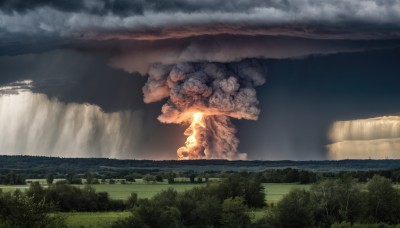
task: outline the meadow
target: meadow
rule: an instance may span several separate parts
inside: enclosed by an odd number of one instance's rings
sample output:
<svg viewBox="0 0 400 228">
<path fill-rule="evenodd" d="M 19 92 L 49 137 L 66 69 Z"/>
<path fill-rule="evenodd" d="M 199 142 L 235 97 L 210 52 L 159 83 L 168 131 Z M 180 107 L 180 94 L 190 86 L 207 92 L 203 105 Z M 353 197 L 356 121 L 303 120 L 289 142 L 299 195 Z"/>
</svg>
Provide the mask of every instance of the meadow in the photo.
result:
<svg viewBox="0 0 400 228">
<path fill-rule="evenodd" d="M 131 184 L 106 184 L 90 185 L 95 188 L 97 192 L 108 192 L 112 199 L 119 199 L 126 200 L 130 196 L 131 192 L 135 192 L 139 198 L 150 198 L 162 191 L 172 187 L 178 192 L 182 192 L 197 186 L 201 186 L 205 184 L 175 184 L 153 183 L 135 183 Z M 275 203 L 278 201 L 293 188 L 303 188 L 307 190 L 309 189 L 311 185 L 301 185 L 297 183 L 263 183 L 264 189 L 266 193 L 266 201 L 269 203 Z"/>
<path fill-rule="evenodd" d="M 119 219 L 123 219 L 129 217 L 132 213 L 124 211 L 125 212 L 75 212 L 59 213 L 56 215 L 60 215 L 65 219 L 66 225 L 70 228 L 105 228 L 110 227 L 111 224 Z M 250 218 L 255 221 L 263 217 L 268 211 L 265 209 L 258 209 L 249 211 Z"/>
<path fill-rule="evenodd" d="M 132 213 L 128 212 L 70 212 L 66 213 L 57 213 L 64 218 L 66 223 L 68 227 L 73 228 L 79 228 L 83 227 L 88 228 L 106 228 L 111 226 L 111 224 L 119 219 L 127 218 Z"/>
<path fill-rule="evenodd" d="M 118 199 L 125 200 L 129 197 L 132 192 L 135 192 L 139 198 L 150 198 L 163 190 L 170 188 L 174 188 L 178 192 L 182 192 L 197 186 L 201 186 L 206 184 L 190 183 L 183 183 L 169 184 L 165 182 L 159 183 L 144 183 L 140 181 L 134 183 L 128 184 L 101 184 L 91 185 L 98 192 L 108 192 L 111 199 Z M 296 183 L 263 183 L 264 189 L 266 193 L 266 199 L 267 203 L 276 203 L 286 194 L 293 188 L 303 188 L 307 190 L 309 189 L 311 185 L 303 185 Z M 12 191 L 18 189 L 23 191 L 28 189 L 30 185 L 0 185 L 0 189 L 5 192 Z M 75 185 L 81 187 L 86 185 Z"/>
</svg>

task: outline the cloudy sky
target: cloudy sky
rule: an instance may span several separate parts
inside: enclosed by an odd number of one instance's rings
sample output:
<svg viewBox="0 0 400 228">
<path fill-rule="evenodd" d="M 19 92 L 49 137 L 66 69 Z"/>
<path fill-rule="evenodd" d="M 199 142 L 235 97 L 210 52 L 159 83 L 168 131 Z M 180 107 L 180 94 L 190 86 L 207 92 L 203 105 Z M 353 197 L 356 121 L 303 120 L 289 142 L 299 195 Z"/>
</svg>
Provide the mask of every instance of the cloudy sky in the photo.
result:
<svg viewBox="0 0 400 228">
<path fill-rule="evenodd" d="M 168 93 L 153 103 L 145 104 L 142 87 L 152 85 L 149 81 L 154 76 L 159 86 L 161 81 L 167 83 L 167 79 L 158 78 L 150 71 L 155 64 L 174 67 L 184 62 L 193 63 L 197 71 L 206 63 L 216 64 L 239 80 L 240 88 L 255 88 L 259 112 L 256 118 L 237 119 L 238 115 L 233 115 L 232 122 L 237 128 L 236 135 L 240 142 L 236 152 L 246 154 L 248 159 L 286 159 L 303 160 L 314 159 L 375 158 L 396 157 L 400 147 L 400 89 L 400 1 L 394 0 L 299 0 L 295 1 L 279 0 L 262 1 L 238 0 L 229 1 L 159 0 L 85 0 L 81 1 L 51 0 L 26 1 L 20 0 L 0 0 L 0 154 L 22 154 L 79 157 L 103 157 L 149 159 L 176 159 L 176 149 L 185 144 L 185 124 L 163 124 L 157 119 L 164 104 L 173 104 L 174 109 L 182 109 Z M 245 78 L 239 69 L 242 61 L 255 61 L 262 70 L 265 83 L 254 84 L 254 73 Z M 212 89 L 228 91 L 211 85 L 210 78 L 203 82 Z M 229 95 L 236 101 L 236 95 Z"/>
</svg>

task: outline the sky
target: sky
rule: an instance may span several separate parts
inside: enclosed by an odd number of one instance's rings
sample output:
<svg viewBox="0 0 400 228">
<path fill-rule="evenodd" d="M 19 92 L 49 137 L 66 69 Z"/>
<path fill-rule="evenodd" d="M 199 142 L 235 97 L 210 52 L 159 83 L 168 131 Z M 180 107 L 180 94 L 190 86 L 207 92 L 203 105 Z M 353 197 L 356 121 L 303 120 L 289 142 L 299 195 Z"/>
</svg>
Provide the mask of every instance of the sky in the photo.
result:
<svg viewBox="0 0 400 228">
<path fill-rule="evenodd" d="M 400 68 L 400 2 L 395 0 L 336 0 L 332 1 L 310 0 L 289 1 L 281 0 L 259 1 L 242 0 L 224 1 L 209 0 L 205 1 L 179 0 L 166 1 L 150 0 L 133 1 L 121 0 L 47 1 L 3 0 L 0 4 L 0 154 L 14 155 L 18 154 L 69 157 L 105 157 L 127 159 L 177 159 L 176 151 L 185 144 L 189 117 L 195 110 L 207 113 L 206 128 L 202 129 L 201 146 L 187 152 L 196 158 L 270 160 L 310 160 L 360 158 L 400 158 Z"/>
</svg>

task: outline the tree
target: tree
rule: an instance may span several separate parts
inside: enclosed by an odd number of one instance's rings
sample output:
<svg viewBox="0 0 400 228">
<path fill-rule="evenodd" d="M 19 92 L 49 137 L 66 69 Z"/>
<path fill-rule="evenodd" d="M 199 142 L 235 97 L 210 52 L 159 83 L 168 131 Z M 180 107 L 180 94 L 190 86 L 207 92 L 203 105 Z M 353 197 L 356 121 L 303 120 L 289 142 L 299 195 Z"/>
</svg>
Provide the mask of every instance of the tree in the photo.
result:
<svg viewBox="0 0 400 228">
<path fill-rule="evenodd" d="M 47 184 L 51 185 L 51 183 L 52 185 L 54 181 L 54 177 L 52 173 L 50 173 L 46 176 L 46 180 Z"/>
<path fill-rule="evenodd" d="M 222 217 L 221 222 L 224 228 L 225 227 L 238 227 L 236 228 L 250 227 L 251 222 L 250 218 L 246 212 L 247 210 L 243 197 L 237 197 L 233 198 L 225 199 L 222 205 Z"/>
<path fill-rule="evenodd" d="M 175 179 L 174 179 L 176 176 L 176 174 L 171 172 L 171 173 L 166 174 L 167 180 L 169 184 L 171 184 L 175 182 Z"/>
<path fill-rule="evenodd" d="M 143 177 L 143 181 L 148 182 L 155 182 L 156 180 L 155 176 L 148 174 Z"/>
<path fill-rule="evenodd" d="M 368 216 L 369 214 L 374 222 L 400 223 L 400 217 L 398 216 L 400 213 L 400 198 L 398 190 L 393 187 L 392 183 L 389 179 L 379 176 L 375 175 L 372 179 L 368 181 L 367 186 L 367 198 Z"/>
<path fill-rule="evenodd" d="M 8 193 L 0 193 L 0 227 L 42 227 L 46 228 L 57 227 L 66 227 L 62 218 L 56 215 L 48 215 L 49 210 L 44 201 L 34 202 L 32 198 L 26 195 L 19 191 L 15 191 L 14 194 Z"/>
<path fill-rule="evenodd" d="M 158 204 L 155 200 L 139 200 L 138 206 L 134 208 L 132 216 L 136 218 L 147 226 L 154 228 L 172 228 L 181 227 L 181 219 L 180 211 L 174 206 L 167 206 Z M 169 199 L 164 199 L 167 200 Z"/>
<path fill-rule="evenodd" d="M 194 174 L 192 174 L 188 177 L 190 178 L 190 182 L 193 183 L 195 182 L 195 178 L 197 176 Z"/>
<path fill-rule="evenodd" d="M 94 174 L 88 172 L 88 173 L 85 174 L 84 177 L 86 180 L 86 184 L 94 184 L 98 183 L 98 181 Z"/>
<path fill-rule="evenodd" d="M 20 185 L 25 184 L 25 182 L 23 176 L 20 175 L 15 173 L 16 172 L 12 171 L 6 175 L 4 179 L 3 183 L 7 185 Z"/>
<path fill-rule="evenodd" d="M 329 226 L 335 222 L 342 221 L 348 221 L 352 222 L 364 219 L 365 209 L 365 195 L 361 188 L 351 176 L 344 175 L 341 179 L 331 180 L 327 180 L 312 186 L 311 191 L 311 195 L 315 210 L 315 219 L 319 226 Z"/>
<path fill-rule="evenodd" d="M 178 195 L 177 191 L 171 187 L 166 190 L 163 190 L 159 193 L 153 197 L 153 201 L 158 205 L 161 207 L 168 207 L 175 206 Z"/>
<path fill-rule="evenodd" d="M 127 203 L 127 208 L 132 208 L 136 205 L 138 201 L 138 197 L 136 193 L 132 192 L 128 199 L 126 205 Z"/>
<path fill-rule="evenodd" d="M 126 181 L 132 182 L 136 182 L 136 180 L 135 180 L 137 177 L 137 175 L 131 174 L 129 175 L 128 175 L 124 178 L 126 178 Z"/>
<path fill-rule="evenodd" d="M 361 187 L 355 180 L 352 176 L 348 176 L 341 179 L 336 180 L 337 197 L 339 206 L 338 211 L 338 220 L 345 221 L 354 222 L 358 220 L 362 220 L 365 214 L 365 195 Z"/>
<path fill-rule="evenodd" d="M 233 198 L 241 196 L 245 195 L 244 194 L 243 185 L 243 181 L 247 181 L 238 174 L 234 174 L 226 177 L 225 177 L 219 185 L 217 191 L 217 193 L 221 201 L 226 199 L 229 198 Z"/>
<path fill-rule="evenodd" d="M 45 191 L 41 186 L 39 182 L 32 182 L 27 192 L 26 193 L 29 198 L 30 196 L 32 200 L 36 203 L 38 203 L 44 200 L 45 196 Z"/>
<path fill-rule="evenodd" d="M 155 181 L 158 182 L 163 182 L 163 177 L 160 175 L 156 175 L 155 177 Z"/>
<path fill-rule="evenodd" d="M 247 206 L 252 207 L 259 208 L 265 206 L 265 193 L 260 178 L 248 178 L 243 177 L 239 174 L 234 174 L 228 176 L 222 180 L 221 184 L 217 187 L 217 191 L 216 193 L 222 201 L 223 200 L 229 198 L 239 197 L 239 196 L 243 197 Z"/>
<path fill-rule="evenodd" d="M 254 177 L 254 178 L 249 179 L 243 183 L 244 185 L 244 197 L 246 204 L 250 207 L 260 208 L 265 206 L 266 205 L 265 200 L 265 193 L 264 188 L 260 180 Z"/>
<path fill-rule="evenodd" d="M 299 180 L 300 184 L 304 184 L 315 183 L 316 181 L 316 174 L 312 172 L 304 170 L 301 170 L 299 173 Z"/>
<path fill-rule="evenodd" d="M 214 196 L 206 196 L 201 200 L 197 200 L 195 204 L 195 206 L 193 210 L 191 210 L 190 217 L 191 222 L 189 223 L 194 227 L 219 227 L 220 221 L 221 221 L 221 217 L 222 209 L 221 204 L 218 199 Z"/>
<path fill-rule="evenodd" d="M 284 196 L 281 201 L 277 204 L 276 211 L 277 222 L 278 222 L 280 227 L 296 228 L 297 227 L 310 227 L 314 224 L 313 215 L 313 206 L 311 201 L 311 197 L 310 193 L 304 190 L 294 189 Z"/>
<path fill-rule="evenodd" d="M 69 184 L 82 184 L 82 180 L 74 173 L 69 173 L 66 175 L 66 179 Z"/>
</svg>

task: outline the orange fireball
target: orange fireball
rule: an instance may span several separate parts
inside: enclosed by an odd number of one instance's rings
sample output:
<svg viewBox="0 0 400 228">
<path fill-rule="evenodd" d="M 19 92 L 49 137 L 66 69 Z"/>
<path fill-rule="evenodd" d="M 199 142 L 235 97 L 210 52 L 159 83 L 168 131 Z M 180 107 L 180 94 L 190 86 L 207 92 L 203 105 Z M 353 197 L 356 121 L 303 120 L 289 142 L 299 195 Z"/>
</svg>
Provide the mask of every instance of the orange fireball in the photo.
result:
<svg viewBox="0 0 400 228">
<path fill-rule="evenodd" d="M 198 157 L 200 153 L 204 155 L 205 146 L 204 148 L 205 139 L 204 134 L 201 133 L 205 131 L 206 126 L 204 121 L 204 114 L 201 112 L 194 112 L 193 115 L 192 121 L 190 125 L 186 130 L 184 134 L 188 136 L 188 137 L 185 143 L 185 147 L 182 147 L 177 150 L 178 159 L 181 160 L 198 159 L 203 157 Z"/>
</svg>

